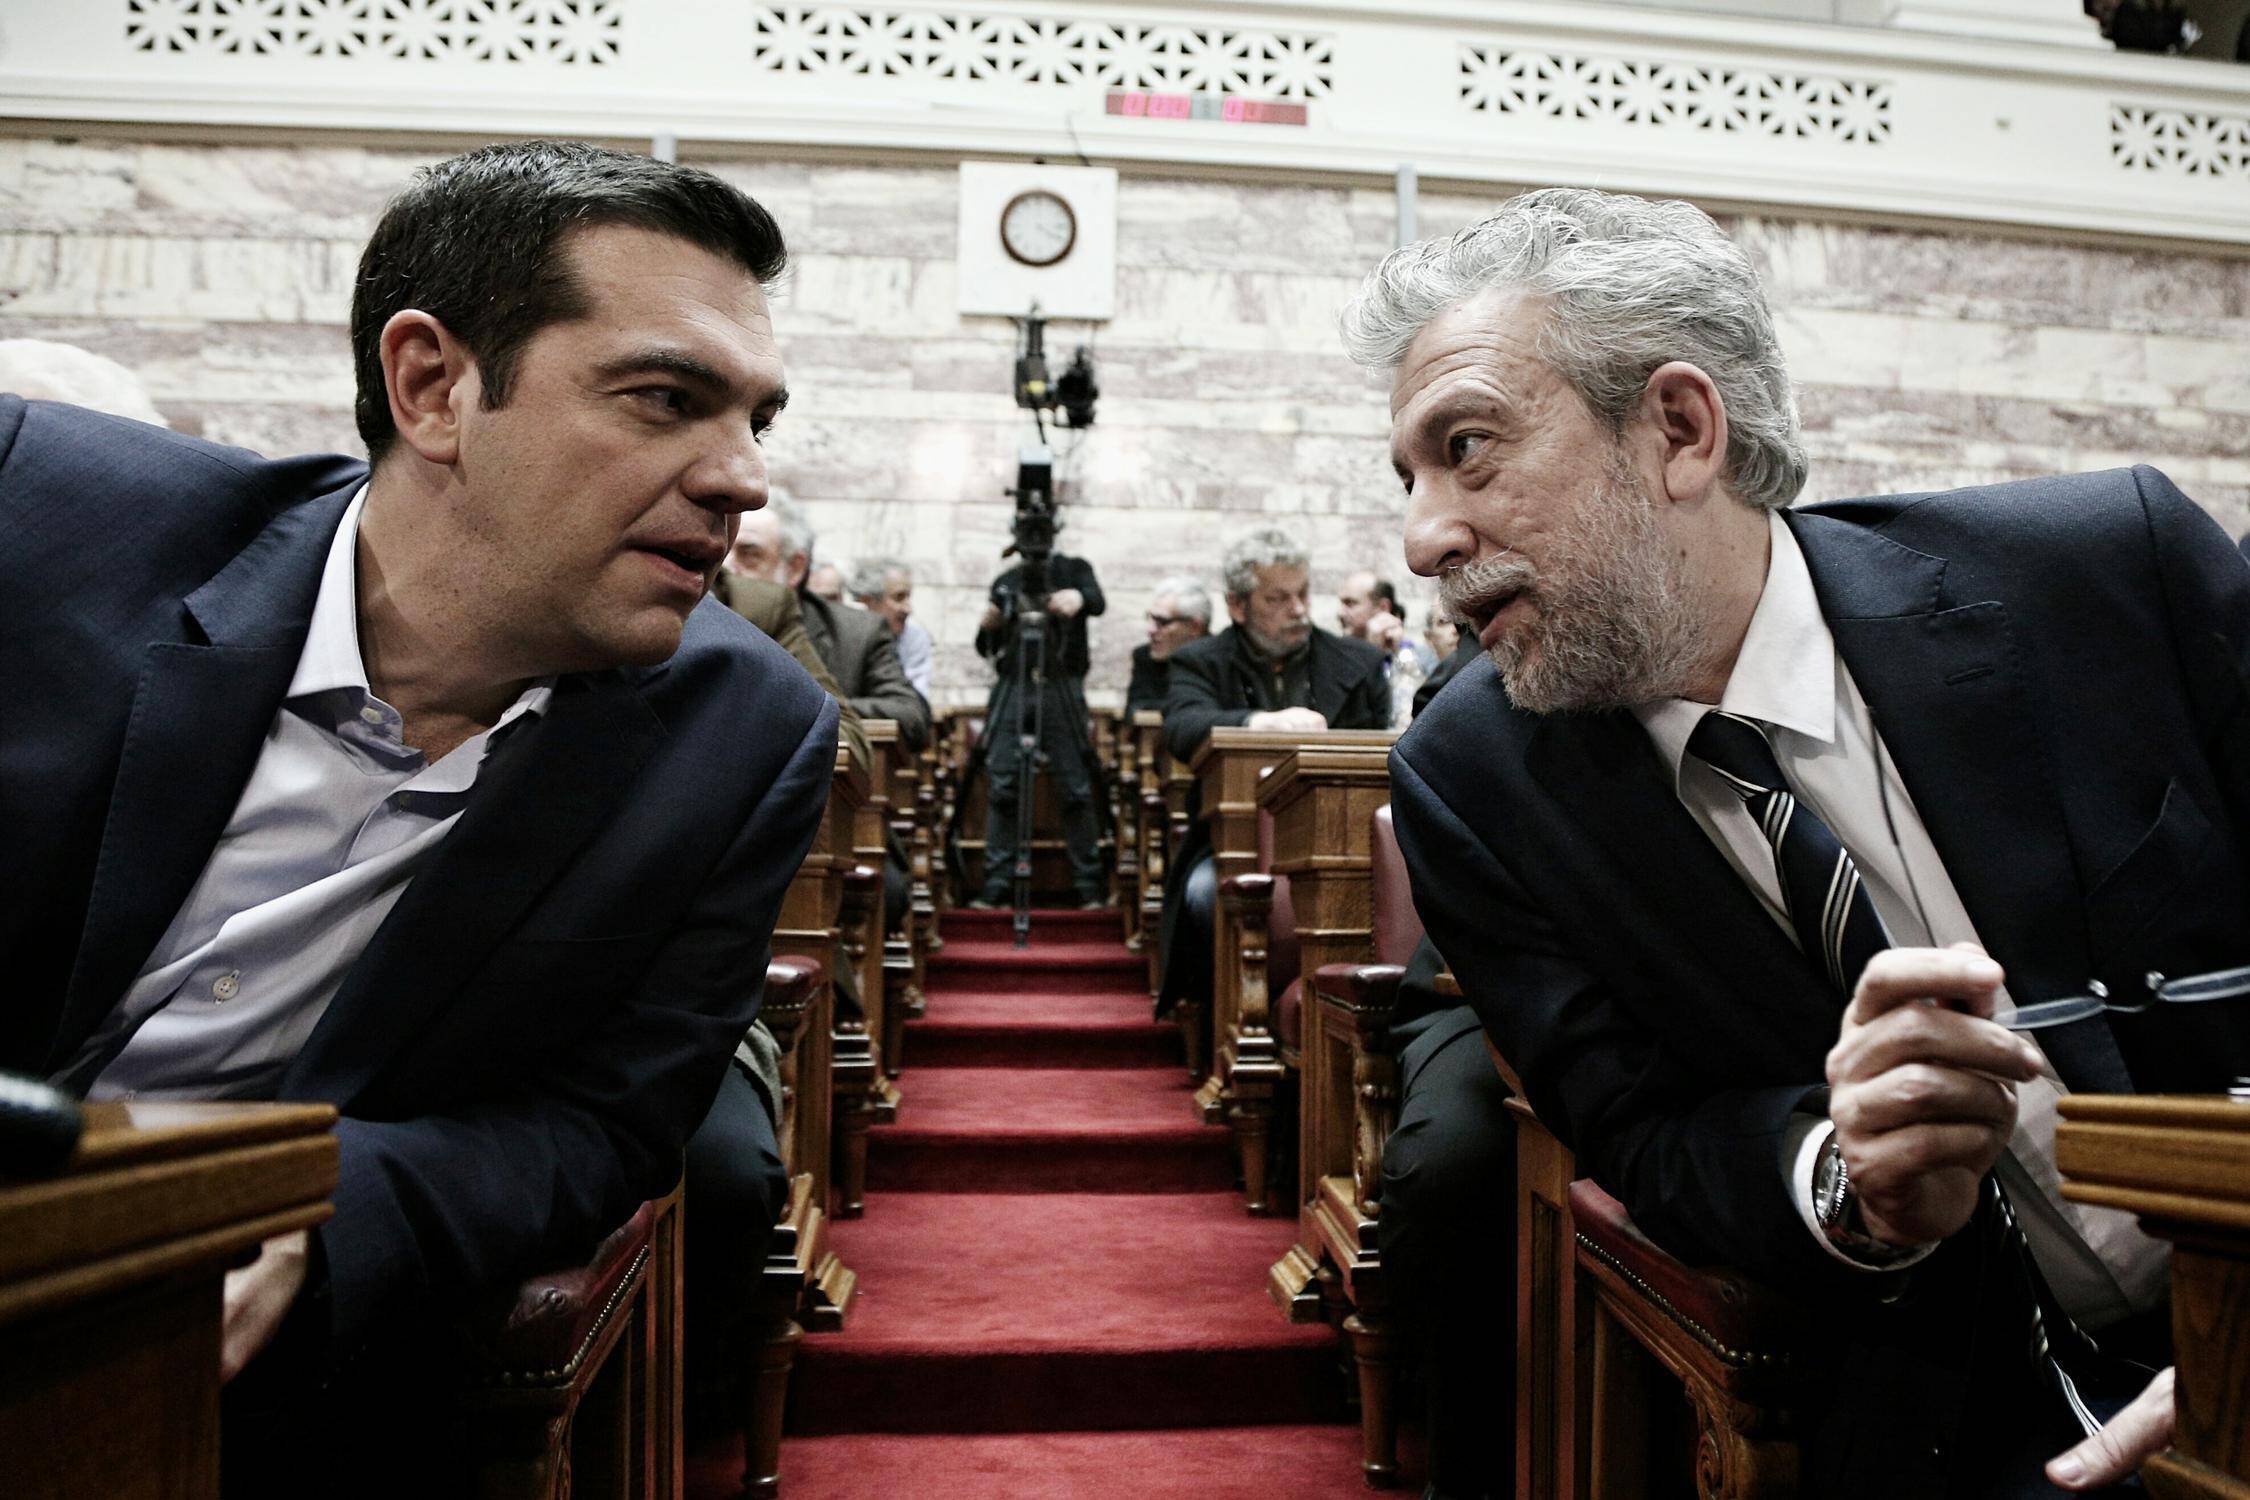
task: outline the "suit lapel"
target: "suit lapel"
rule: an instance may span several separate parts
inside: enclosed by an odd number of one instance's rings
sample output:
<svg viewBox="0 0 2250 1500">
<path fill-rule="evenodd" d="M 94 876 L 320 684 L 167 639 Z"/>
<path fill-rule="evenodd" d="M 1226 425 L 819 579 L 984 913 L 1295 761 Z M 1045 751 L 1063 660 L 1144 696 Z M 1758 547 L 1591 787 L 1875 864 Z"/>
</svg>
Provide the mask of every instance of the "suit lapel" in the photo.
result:
<svg viewBox="0 0 2250 1500">
<path fill-rule="evenodd" d="M 280 1098 L 324 1100 L 346 1106 L 366 1088 L 399 1047 L 443 1008 L 572 858 L 609 818 L 665 732 L 638 689 L 650 674 L 612 674 L 560 683 L 545 715 L 494 750 L 467 809 L 378 929 L 281 1083 Z"/>
<path fill-rule="evenodd" d="M 68 1060 L 127 989 L 187 897 L 208 861 L 259 756 L 302 649 L 326 554 L 343 511 L 359 484 L 285 509 L 220 572 L 184 600 L 186 640 L 152 642 L 145 655 L 124 737 L 87 913 L 49 1066 Z"/>
<path fill-rule="evenodd" d="M 1526 752 L 1527 769 L 1557 803 L 1565 820 L 1591 837 L 1607 853 L 1606 887 L 1623 894 L 1613 920 L 1618 929 L 1636 928 L 1660 950 L 1693 949 L 1724 991 L 1729 1014 L 1776 1028 L 1794 1053 L 1819 1053 L 1833 1041 L 1841 1008 L 1821 978 L 1679 801 L 1638 722 L 1626 711 L 1552 716 L 1541 721 Z"/>
<path fill-rule="evenodd" d="M 2083 896 L 2061 803 L 2056 797 L 2038 710 L 2024 685 L 2007 608 L 1999 601 L 1952 601 L 1944 595 L 1945 563 L 1856 524 L 1796 511 L 1786 517 L 1800 543 L 1830 630 L 1977 932 L 2007 972 L 2010 992 L 2019 1004 L 2082 992 L 2091 972 Z M 2121 1056 L 2105 1026 L 2071 1026 L 2034 1034 L 2072 1088 L 2130 1089 Z"/>
</svg>

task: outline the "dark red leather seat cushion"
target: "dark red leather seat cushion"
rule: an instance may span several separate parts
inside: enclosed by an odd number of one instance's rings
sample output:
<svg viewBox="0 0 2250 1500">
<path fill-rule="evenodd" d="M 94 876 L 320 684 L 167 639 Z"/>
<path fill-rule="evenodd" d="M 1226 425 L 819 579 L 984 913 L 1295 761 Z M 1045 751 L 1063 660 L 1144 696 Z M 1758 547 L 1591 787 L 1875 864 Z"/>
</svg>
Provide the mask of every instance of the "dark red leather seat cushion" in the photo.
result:
<svg viewBox="0 0 2250 1500">
<path fill-rule="evenodd" d="M 1801 1310 L 1730 1268 L 1692 1269 L 1657 1246 L 1636 1227 L 1620 1203 L 1589 1179 L 1580 1179 L 1570 1184 L 1569 1199 L 1577 1236 L 1615 1267 L 1671 1308 L 1675 1321 L 1685 1323 L 1732 1365 L 1763 1363 L 1787 1353 L 1805 1316 Z"/>
<path fill-rule="evenodd" d="M 1269 1001 L 1277 1002 L 1283 993 L 1298 977 L 1300 954 L 1288 876 L 1275 874 L 1273 878 L 1273 897 L 1269 915 L 1267 972 Z M 1271 814 L 1262 808 L 1258 820 L 1258 847 L 1257 870 L 1271 873 L 1274 854 L 1274 829 Z"/>
<path fill-rule="evenodd" d="M 1275 1034 L 1281 1045 L 1292 1051 L 1301 1050 L 1303 1035 L 1304 984 L 1302 977 L 1292 978 L 1273 1003 L 1273 1026 Z"/>
<path fill-rule="evenodd" d="M 1374 960 L 1380 964 L 1406 965 L 1423 939 L 1424 929 L 1413 904 L 1407 870 L 1397 841 L 1389 803 L 1374 812 L 1371 846 Z"/>
</svg>

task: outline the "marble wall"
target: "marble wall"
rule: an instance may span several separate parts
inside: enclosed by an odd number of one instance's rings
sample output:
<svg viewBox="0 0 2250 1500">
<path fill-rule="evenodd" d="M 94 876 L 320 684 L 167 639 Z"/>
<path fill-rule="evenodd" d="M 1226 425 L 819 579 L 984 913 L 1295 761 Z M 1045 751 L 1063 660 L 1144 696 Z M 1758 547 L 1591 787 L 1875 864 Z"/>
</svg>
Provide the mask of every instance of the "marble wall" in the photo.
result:
<svg viewBox="0 0 2250 1500">
<path fill-rule="evenodd" d="M 2145 461 L 2160 464 L 2236 533 L 2250 526 L 2250 263 L 2236 258 L 1759 216 L 1730 221 L 1766 272 L 1796 376 L 1815 462 L 1809 497 L 1927 488 Z M 1311 546 L 1318 594 L 1361 565 L 1407 580 L 1399 555 L 1400 497 L 1386 460 L 1384 384 L 1341 356 L 1333 321 L 1364 270 L 1392 244 L 1395 211 L 1388 189 L 1281 185 L 1128 174 L 1120 185 L 1117 317 L 1099 328 L 1051 327 L 1050 356 L 1092 342 L 1103 391 L 1098 426 L 1066 437 L 1067 548 L 1095 559 L 1112 600 L 1089 685 L 1099 701 L 1120 691 L 1150 584 L 1173 570 L 1209 572 L 1227 541 L 1255 526 L 1282 523 Z M 175 426 L 274 454 L 354 445 L 344 324 L 357 249 L 382 202 L 426 155 L 336 144 L 296 148 L 0 138 L 0 334 L 77 342 L 139 370 Z M 770 446 L 775 475 L 810 507 L 829 555 L 901 554 L 917 568 L 919 613 L 939 640 L 939 697 L 976 699 L 990 678 L 968 643 L 1008 529 L 1015 448 L 1030 432 L 1009 398 L 1012 325 L 954 313 L 955 174 L 948 165 L 705 161 L 766 202 L 789 234 L 797 265 L 776 310 L 794 399 Z M 1477 215 L 1485 200 L 1431 194 L 1419 206 L 1423 233 L 1446 232 Z"/>
</svg>

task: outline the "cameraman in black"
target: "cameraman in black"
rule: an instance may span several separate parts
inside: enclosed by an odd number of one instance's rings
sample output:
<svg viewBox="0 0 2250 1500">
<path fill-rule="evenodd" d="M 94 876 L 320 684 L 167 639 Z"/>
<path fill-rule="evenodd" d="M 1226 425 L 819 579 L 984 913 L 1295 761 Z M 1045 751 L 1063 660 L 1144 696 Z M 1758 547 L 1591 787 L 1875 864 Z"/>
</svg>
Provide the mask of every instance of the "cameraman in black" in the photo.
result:
<svg viewBox="0 0 2250 1500">
<path fill-rule="evenodd" d="M 1054 776 L 1061 795 L 1064 831 L 1078 905 L 1089 910 L 1107 905 L 1106 884 L 1099 854 L 1088 722 L 1082 682 L 1089 665 L 1086 620 L 1103 613 L 1107 604 L 1091 564 L 1057 551 L 1047 558 L 1045 676 L 1038 745 L 1045 770 Z M 1022 674 L 1017 616 L 1022 606 L 1024 566 L 1018 563 L 996 578 L 974 642 L 980 655 L 993 662 L 999 674 L 987 706 L 984 746 L 988 776 L 988 811 L 983 883 L 972 909 L 1005 907 L 1012 903 L 1011 872 L 1016 852 L 1017 798 L 1029 792 L 1017 729 L 1017 684 Z M 1029 723 L 1031 705 L 1026 703 L 1023 722 Z"/>
</svg>

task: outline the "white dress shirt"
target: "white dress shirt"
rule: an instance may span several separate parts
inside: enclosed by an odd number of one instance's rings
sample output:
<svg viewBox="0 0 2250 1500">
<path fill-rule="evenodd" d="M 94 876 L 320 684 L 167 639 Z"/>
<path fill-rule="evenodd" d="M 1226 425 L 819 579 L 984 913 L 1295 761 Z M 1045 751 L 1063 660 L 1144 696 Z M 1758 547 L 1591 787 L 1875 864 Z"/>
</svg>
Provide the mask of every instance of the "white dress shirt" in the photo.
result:
<svg viewBox="0 0 2250 1500">
<path fill-rule="evenodd" d="M 365 487 L 345 511 L 328 553 L 300 660 L 251 775 L 197 882 L 118 1006 L 56 1080 L 71 1085 L 88 1082 L 91 1098 L 221 1099 L 270 1097 L 368 941 L 463 810 L 486 754 L 520 721 L 545 709 L 552 679 L 529 686 L 494 725 L 431 764 L 402 741 L 402 717 L 370 691 L 356 629 L 356 540 Z"/>
<path fill-rule="evenodd" d="M 926 702 L 932 698 L 934 643 L 928 629 L 909 617 L 895 640 L 903 670 L 910 683 Z"/>
<path fill-rule="evenodd" d="M 1829 827 L 1851 853 L 1886 932 L 1895 944 L 1933 947 L 1980 940 L 1823 619 L 1802 552 L 1779 512 L 1769 517 L 1770 555 L 1767 581 L 1718 708 L 1768 724 L 1775 757 L 1792 792 Z M 2165 1245 L 2142 1234 L 2130 1213 L 2063 1203 L 2053 1153 L 2056 1102 L 2065 1089 L 2049 1064 L 2040 1077 L 2018 1087 L 2018 1117 L 2008 1150 L 1997 1167 L 2036 1258 L 2061 1303 L 2081 1325 L 2093 1330 L 2161 1303 L 2168 1261 Z M 1687 809 L 1794 943 L 1771 847 L 1741 797 L 1711 768 L 1685 750 L 1708 705 L 1672 698 L 1635 708 Z M 1808 1231 L 1840 1261 L 1859 1267 L 1821 1233 L 1813 1207 L 1812 1180 L 1818 1156 L 1834 1129 L 1826 1119 L 1806 1117 L 1786 1136 L 1782 1163 Z M 1999 1013 L 2014 1009 L 2003 989 Z"/>
</svg>

